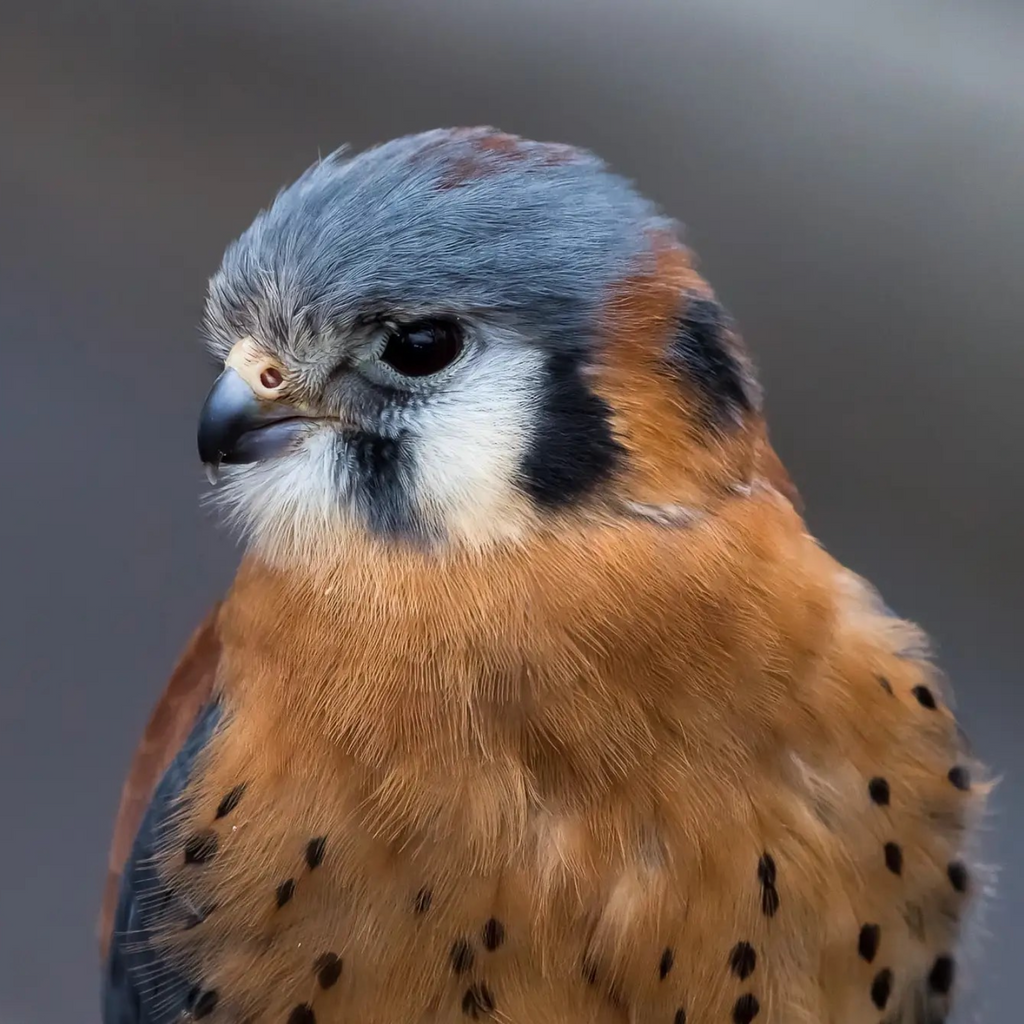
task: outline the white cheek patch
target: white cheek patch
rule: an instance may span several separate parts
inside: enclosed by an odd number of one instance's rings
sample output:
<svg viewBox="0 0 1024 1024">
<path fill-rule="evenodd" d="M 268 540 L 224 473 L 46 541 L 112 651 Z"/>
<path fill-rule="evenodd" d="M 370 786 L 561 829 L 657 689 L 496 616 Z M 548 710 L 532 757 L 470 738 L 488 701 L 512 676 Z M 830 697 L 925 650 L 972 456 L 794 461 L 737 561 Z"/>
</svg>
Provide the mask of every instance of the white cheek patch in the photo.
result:
<svg viewBox="0 0 1024 1024">
<path fill-rule="evenodd" d="M 510 340 L 479 350 L 443 388 L 401 416 L 411 450 L 408 503 L 425 532 L 468 547 L 482 547 L 497 540 L 518 538 L 528 531 L 536 512 L 517 482 L 543 397 L 544 355 Z M 312 429 L 294 452 L 255 464 L 223 467 L 220 485 L 210 498 L 261 555 L 276 564 L 313 563 L 350 531 L 365 533 L 370 527 L 367 505 L 373 482 L 362 479 L 340 430 L 319 426 Z"/>
<path fill-rule="evenodd" d="M 254 464 L 225 467 L 221 485 L 210 499 L 223 510 L 230 525 L 244 533 L 261 553 L 273 561 L 296 559 L 311 560 L 337 540 L 339 532 L 356 526 L 352 482 L 347 473 L 340 437 L 333 429 L 321 427 L 312 431 L 295 452 Z"/>
<path fill-rule="evenodd" d="M 521 535 L 531 515 L 530 504 L 516 484 L 542 398 L 544 354 L 509 340 L 480 349 L 440 392 L 430 397 L 413 417 L 414 439 L 414 482 L 413 505 L 427 523 L 436 523 L 448 537 L 474 545 Z"/>
</svg>

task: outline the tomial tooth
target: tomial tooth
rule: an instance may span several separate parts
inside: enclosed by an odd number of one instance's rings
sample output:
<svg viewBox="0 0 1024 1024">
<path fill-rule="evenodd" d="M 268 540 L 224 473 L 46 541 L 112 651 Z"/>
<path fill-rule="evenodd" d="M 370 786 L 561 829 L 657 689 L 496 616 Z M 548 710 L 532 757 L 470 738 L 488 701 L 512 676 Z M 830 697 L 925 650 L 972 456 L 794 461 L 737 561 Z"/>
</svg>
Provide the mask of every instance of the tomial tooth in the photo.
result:
<svg viewBox="0 0 1024 1024">
<path fill-rule="evenodd" d="M 217 484 L 219 476 L 219 465 L 212 463 L 203 463 L 205 474 L 210 484 L 215 486 Z"/>
</svg>

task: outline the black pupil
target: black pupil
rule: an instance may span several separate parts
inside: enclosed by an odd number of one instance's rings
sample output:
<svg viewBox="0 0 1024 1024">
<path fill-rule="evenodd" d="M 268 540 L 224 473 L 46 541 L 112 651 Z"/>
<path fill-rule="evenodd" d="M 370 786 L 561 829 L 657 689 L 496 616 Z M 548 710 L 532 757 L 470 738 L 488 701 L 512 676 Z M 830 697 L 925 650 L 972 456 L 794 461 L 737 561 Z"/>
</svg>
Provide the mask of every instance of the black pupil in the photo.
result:
<svg viewBox="0 0 1024 1024">
<path fill-rule="evenodd" d="M 455 360 L 462 349 L 461 334 L 456 324 L 443 321 L 419 322 L 395 329 L 389 338 L 380 357 L 382 361 L 404 376 L 413 377 L 427 376 L 439 372 Z"/>
</svg>

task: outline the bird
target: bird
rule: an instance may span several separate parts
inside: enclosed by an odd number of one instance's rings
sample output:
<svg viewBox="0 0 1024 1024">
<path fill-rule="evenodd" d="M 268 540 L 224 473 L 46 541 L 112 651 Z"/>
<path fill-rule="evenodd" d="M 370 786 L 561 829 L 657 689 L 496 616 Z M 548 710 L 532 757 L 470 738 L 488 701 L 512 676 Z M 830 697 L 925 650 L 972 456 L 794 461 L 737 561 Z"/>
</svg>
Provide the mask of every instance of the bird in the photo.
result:
<svg viewBox="0 0 1024 1024">
<path fill-rule="evenodd" d="M 236 577 L 189 642 L 148 724 L 121 794 L 100 921 L 103 1024 L 449 1024 L 941 1024 L 963 983 L 962 961 L 989 884 L 980 845 L 991 779 L 957 722 L 950 689 L 922 628 L 893 612 L 872 583 L 834 558 L 806 527 L 801 496 L 770 440 L 758 371 L 735 322 L 701 272 L 680 224 L 590 150 L 482 128 L 434 129 L 320 159 L 275 197 L 228 248 L 208 287 L 202 335 L 220 370 L 199 415 L 198 453 L 212 483 L 211 500 L 244 547 Z"/>
</svg>

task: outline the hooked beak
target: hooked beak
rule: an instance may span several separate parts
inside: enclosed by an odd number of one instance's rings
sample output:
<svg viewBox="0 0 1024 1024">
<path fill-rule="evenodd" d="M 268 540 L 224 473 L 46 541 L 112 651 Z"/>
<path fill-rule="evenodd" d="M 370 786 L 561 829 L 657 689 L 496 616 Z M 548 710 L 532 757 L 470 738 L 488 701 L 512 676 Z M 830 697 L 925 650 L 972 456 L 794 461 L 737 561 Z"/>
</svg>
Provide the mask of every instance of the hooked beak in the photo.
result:
<svg viewBox="0 0 1024 1024">
<path fill-rule="evenodd" d="M 252 463 L 273 457 L 289 449 L 293 441 L 302 434 L 309 421 L 294 407 L 281 401 L 270 401 L 259 398 L 235 368 L 228 367 L 219 376 L 208 395 L 199 417 L 198 436 L 198 451 L 212 484 L 216 482 L 218 468 L 222 463 L 233 464 Z"/>
</svg>

